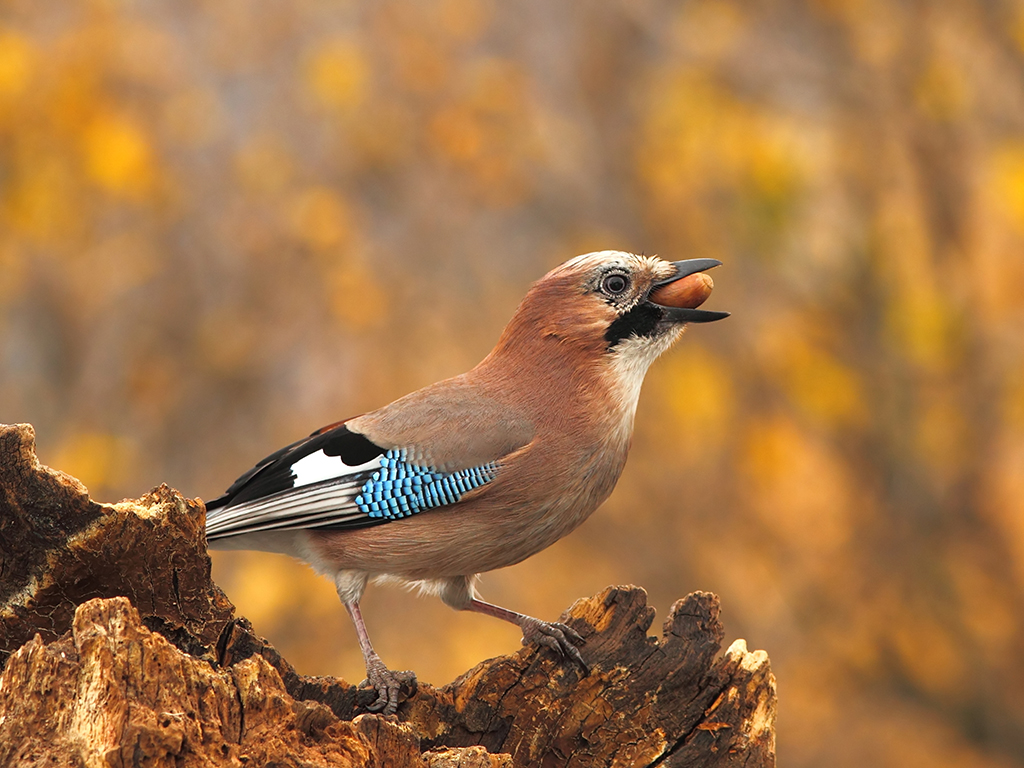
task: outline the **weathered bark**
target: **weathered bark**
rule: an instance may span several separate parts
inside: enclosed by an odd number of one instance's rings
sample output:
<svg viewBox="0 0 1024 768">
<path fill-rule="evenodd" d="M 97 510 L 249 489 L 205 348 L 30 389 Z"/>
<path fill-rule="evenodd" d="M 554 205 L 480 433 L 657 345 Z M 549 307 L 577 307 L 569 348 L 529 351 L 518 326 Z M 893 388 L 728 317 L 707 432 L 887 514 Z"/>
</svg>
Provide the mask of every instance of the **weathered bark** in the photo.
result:
<svg viewBox="0 0 1024 768">
<path fill-rule="evenodd" d="M 646 635 L 655 614 L 641 588 L 612 588 L 575 604 L 562 618 L 587 639 L 582 651 L 592 670 L 587 676 L 544 649 L 532 647 L 482 663 L 442 689 L 423 684 L 408 694 L 395 719 L 365 713 L 375 696 L 338 679 L 302 677 L 264 640 L 258 638 L 211 581 L 203 527 L 204 507 L 163 486 L 136 501 L 97 505 L 78 481 L 37 463 L 31 426 L 0 426 L 0 653 L 7 663 L 0 678 L 0 765 L 206 766 L 237 765 L 426 766 L 774 766 L 775 685 L 765 653 L 748 651 L 741 639 L 719 656 L 723 633 L 716 596 L 696 592 L 673 605 L 660 640 Z"/>
</svg>

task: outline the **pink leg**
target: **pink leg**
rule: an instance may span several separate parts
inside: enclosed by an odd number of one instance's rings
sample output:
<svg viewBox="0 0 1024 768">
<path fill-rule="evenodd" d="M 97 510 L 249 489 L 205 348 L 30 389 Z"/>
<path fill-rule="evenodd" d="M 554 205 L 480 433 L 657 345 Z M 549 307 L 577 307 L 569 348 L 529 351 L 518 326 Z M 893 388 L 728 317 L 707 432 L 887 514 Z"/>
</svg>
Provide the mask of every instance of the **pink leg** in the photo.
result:
<svg viewBox="0 0 1024 768">
<path fill-rule="evenodd" d="M 565 624 L 546 622 L 473 598 L 465 609 L 477 612 L 507 621 L 520 627 L 523 632 L 523 643 L 535 642 L 572 659 L 583 669 L 585 673 L 589 673 L 589 667 L 583 659 L 577 647 L 585 642 L 583 637 Z"/>
<path fill-rule="evenodd" d="M 378 691 L 378 699 L 367 708 L 373 711 L 381 711 L 386 715 L 395 714 L 398 704 L 398 697 L 402 684 L 415 682 L 415 674 L 410 671 L 393 671 L 389 670 L 372 647 L 360 610 L 358 600 L 344 603 L 354 623 L 358 639 L 365 661 L 367 672 L 367 679 L 360 687 L 367 683 Z"/>
</svg>

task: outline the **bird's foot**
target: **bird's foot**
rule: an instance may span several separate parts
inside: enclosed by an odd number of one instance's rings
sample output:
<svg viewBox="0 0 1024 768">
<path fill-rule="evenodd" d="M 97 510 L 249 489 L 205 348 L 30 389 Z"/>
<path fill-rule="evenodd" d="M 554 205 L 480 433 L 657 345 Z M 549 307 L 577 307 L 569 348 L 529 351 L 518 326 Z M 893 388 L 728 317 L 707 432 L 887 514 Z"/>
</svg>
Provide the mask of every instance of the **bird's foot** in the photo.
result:
<svg viewBox="0 0 1024 768">
<path fill-rule="evenodd" d="M 567 625 L 555 622 L 546 622 L 530 617 L 526 617 L 521 625 L 523 630 L 523 645 L 533 642 L 553 650 L 563 657 L 567 657 L 579 665 L 585 674 L 589 674 L 589 667 L 583 659 L 577 646 L 585 643 L 584 638 Z"/>
<path fill-rule="evenodd" d="M 367 661 L 367 678 L 360 683 L 358 687 L 362 690 L 375 689 L 378 694 L 378 698 L 366 708 L 373 712 L 380 712 L 385 715 L 395 715 L 399 701 L 399 694 L 404 684 L 414 688 L 416 681 L 415 673 L 411 671 L 393 671 L 386 667 L 379 657 L 375 655 Z"/>
</svg>

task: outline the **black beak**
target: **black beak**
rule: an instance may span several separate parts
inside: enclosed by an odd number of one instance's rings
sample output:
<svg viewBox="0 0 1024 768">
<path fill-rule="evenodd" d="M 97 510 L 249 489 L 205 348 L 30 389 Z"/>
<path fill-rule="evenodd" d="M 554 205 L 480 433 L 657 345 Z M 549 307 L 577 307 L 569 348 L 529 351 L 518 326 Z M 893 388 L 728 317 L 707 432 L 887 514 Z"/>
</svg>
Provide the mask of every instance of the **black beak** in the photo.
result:
<svg viewBox="0 0 1024 768">
<path fill-rule="evenodd" d="M 730 312 L 715 311 L 691 308 L 670 307 L 650 302 L 663 310 L 666 319 L 672 322 L 706 323 L 715 321 L 728 317 Z M 722 264 L 719 260 L 705 258 L 701 259 L 693 259 L 671 262 L 677 271 L 674 275 L 653 284 L 652 289 L 665 285 L 696 273 L 705 271 Z"/>
</svg>

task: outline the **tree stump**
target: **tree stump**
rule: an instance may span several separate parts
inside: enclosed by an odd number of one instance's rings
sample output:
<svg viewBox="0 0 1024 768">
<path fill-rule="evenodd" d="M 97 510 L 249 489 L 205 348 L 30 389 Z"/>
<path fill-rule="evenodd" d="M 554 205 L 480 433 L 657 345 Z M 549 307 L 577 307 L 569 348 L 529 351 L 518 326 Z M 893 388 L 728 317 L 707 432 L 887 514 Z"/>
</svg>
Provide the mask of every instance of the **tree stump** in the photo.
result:
<svg viewBox="0 0 1024 768">
<path fill-rule="evenodd" d="M 202 505 L 163 485 L 140 499 L 105 506 L 92 501 L 81 482 L 37 462 L 31 425 L 0 426 L 0 664 L 0 765 L 171 766 L 286 765 L 484 768 L 502 766 L 774 766 L 775 683 L 766 654 L 737 640 L 720 656 L 723 633 L 717 596 L 699 591 L 675 602 L 658 639 L 646 635 L 655 615 L 642 588 L 616 586 L 577 602 L 560 618 L 587 639 L 582 651 L 592 671 L 586 675 L 547 650 L 532 646 L 482 663 L 440 689 L 423 683 L 406 692 L 396 718 L 366 712 L 376 695 L 335 678 L 301 676 L 264 640 L 257 637 L 210 578 Z"/>
</svg>

